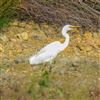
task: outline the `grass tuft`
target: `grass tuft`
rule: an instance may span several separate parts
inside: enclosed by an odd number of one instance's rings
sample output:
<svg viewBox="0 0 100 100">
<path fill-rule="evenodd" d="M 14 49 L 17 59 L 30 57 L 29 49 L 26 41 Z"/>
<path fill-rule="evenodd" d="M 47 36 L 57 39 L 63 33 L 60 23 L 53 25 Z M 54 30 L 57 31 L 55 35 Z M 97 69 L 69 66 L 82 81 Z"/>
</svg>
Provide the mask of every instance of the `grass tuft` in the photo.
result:
<svg viewBox="0 0 100 100">
<path fill-rule="evenodd" d="M 20 0 L 0 0 L 0 29 L 8 25 L 8 23 L 12 20 L 17 8 L 19 4 Z"/>
</svg>

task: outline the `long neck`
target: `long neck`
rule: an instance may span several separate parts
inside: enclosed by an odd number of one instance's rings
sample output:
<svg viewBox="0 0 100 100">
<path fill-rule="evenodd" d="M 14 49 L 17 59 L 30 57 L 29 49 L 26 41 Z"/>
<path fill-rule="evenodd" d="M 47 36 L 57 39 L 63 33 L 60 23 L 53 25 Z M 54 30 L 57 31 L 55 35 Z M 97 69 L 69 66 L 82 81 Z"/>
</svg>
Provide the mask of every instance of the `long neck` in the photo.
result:
<svg viewBox="0 0 100 100">
<path fill-rule="evenodd" d="M 70 39 L 68 34 L 66 32 L 64 33 L 63 31 L 63 35 L 65 38 L 65 40 L 63 44 L 62 45 L 62 50 L 63 50 L 68 46 L 69 42 Z"/>
</svg>

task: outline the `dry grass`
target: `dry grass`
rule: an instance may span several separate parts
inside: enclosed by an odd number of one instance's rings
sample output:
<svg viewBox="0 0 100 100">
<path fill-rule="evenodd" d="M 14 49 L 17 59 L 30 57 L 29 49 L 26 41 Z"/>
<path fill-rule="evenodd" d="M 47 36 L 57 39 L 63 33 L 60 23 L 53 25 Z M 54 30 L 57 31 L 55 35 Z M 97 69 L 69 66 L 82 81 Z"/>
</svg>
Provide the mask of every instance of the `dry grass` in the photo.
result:
<svg viewBox="0 0 100 100">
<path fill-rule="evenodd" d="M 41 23 L 48 23 L 53 25 L 62 26 L 65 24 L 69 24 L 80 25 L 87 30 L 94 31 L 98 31 L 100 27 L 100 17 L 99 19 L 100 13 L 100 1 L 98 0 L 69 0 L 71 1 L 63 0 L 1 0 L 0 3 L 0 27 L 2 27 L 6 25 L 10 20 L 14 14 L 17 7 L 17 15 L 18 19 L 23 21 L 31 20 L 35 21 L 35 22 L 40 24 Z M 17 6 L 21 5 L 20 6 L 20 7 Z"/>
<path fill-rule="evenodd" d="M 22 4 L 20 8 L 22 9 L 18 10 L 18 19 L 23 20 L 33 20 L 38 23 L 41 24 L 39 23 L 43 23 L 45 22 L 51 24 L 60 26 L 65 24 L 67 23 L 72 24 L 76 24 L 74 25 L 78 24 L 80 25 L 87 30 L 97 31 L 100 27 L 100 18 L 99 20 L 100 12 L 100 1 L 98 0 L 69 0 L 71 1 L 67 0 L 28 0 L 30 1 L 26 0 L 22 0 L 22 1 L 21 5 Z"/>
</svg>

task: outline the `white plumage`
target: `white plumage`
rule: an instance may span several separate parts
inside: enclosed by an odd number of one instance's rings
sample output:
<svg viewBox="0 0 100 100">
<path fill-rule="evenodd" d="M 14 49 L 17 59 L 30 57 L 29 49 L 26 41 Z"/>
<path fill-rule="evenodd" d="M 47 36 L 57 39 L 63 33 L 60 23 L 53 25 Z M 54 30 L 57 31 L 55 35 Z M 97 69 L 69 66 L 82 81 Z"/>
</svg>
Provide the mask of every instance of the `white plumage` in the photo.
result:
<svg viewBox="0 0 100 100">
<path fill-rule="evenodd" d="M 76 26 L 69 25 L 65 25 L 62 30 L 62 34 L 65 38 L 65 42 L 63 43 L 62 43 L 58 41 L 53 42 L 49 44 L 43 48 L 36 54 L 29 58 L 29 62 L 32 66 L 33 65 L 39 64 L 51 61 L 57 56 L 57 54 L 64 50 L 68 45 L 69 43 L 69 35 L 67 33 L 68 31 L 74 29 L 72 28 L 76 28 Z"/>
</svg>

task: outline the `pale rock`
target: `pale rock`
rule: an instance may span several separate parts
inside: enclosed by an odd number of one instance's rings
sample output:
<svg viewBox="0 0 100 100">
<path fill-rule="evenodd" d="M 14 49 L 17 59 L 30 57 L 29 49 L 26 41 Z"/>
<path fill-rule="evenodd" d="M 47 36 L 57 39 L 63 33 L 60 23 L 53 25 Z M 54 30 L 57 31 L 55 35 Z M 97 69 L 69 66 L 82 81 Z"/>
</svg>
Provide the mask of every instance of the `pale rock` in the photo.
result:
<svg viewBox="0 0 100 100">
<path fill-rule="evenodd" d="M 29 37 L 27 32 L 23 32 L 21 35 L 23 40 L 27 41 Z"/>
<path fill-rule="evenodd" d="M 27 32 L 22 32 L 24 33 L 18 34 L 15 36 L 19 39 L 21 39 L 27 41 L 29 37 L 29 36 Z"/>
</svg>

